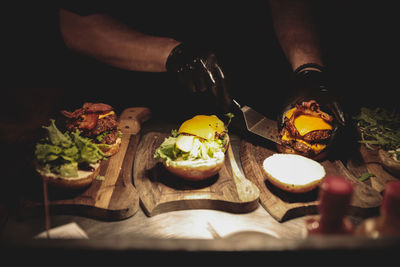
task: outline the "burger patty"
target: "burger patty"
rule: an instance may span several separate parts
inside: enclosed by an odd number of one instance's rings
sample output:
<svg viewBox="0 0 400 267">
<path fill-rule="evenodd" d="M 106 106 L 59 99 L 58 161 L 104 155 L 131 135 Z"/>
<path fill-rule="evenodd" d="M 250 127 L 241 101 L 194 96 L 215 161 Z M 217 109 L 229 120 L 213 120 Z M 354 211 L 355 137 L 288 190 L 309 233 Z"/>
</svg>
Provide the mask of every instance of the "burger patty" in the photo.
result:
<svg viewBox="0 0 400 267">
<path fill-rule="evenodd" d="M 89 130 L 87 129 L 83 129 L 80 127 L 81 123 L 84 120 L 81 117 L 68 119 L 66 123 L 66 128 L 70 131 L 74 131 L 78 130 L 82 131 L 83 135 L 87 136 L 88 137 L 94 137 L 100 134 L 105 131 L 109 131 L 112 132 L 117 129 L 118 124 L 117 120 L 117 116 L 114 114 L 110 115 L 109 115 L 97 120 L 95 127 Z M 118 135 L 117 131 L 115 131 L 117 134 Z"/>
<path fill-rule="evenodd" d="M 331 131 L 329 130 L 318 130 L 310 132 L 303 136 L 295 137 L 290 136 L 289 131 L 288 132 L 286 128 L 283 128 L 281 134 L 281 138 L 282 144 L 287 146 L 300 153 L 307 156 L 311 156 L 315 154 L 316 153 L 313 149 L 313 148 L 303 142 L 302 142 L 298 140 L 302 140 L 306 142 L 311 145 L 312 144 L 323 144 L 327 142 L 331 135 Z M 283 134 L 292 138 L 288 140 L 282 138 Z"/>
<path fill-rule="evenodd" d="M 106 144 L 114 144 L 118 138 L 119 136 L 118 130 L 116 129 L 113 130 L 106 134 L 102 140 L 97 143 Z"/>
<path fill-rule="evenodd" d="M 313 155 L 314 154 L 314 150 L 309 146 L 301 142 L 295 141 L 297 140 L 291 139 L 293 140 L 282 140 L 282 144 L 304 155 L 309 156 Z"/>
<path fill-rule="evenodd" d="M 90 131 L 91 135 L 95 135 L 95 136 L 107 130 L 116 129 L 118 125 L 117 120 L 117 118 L 115 114 L 111 114 L 113 115 L 109 115 L 98 120 L 96 126 Z"/>
<path fill-rule="evenodd" d="M 309 143 L 314 143 L 328 140 L 329 139 L 331 135 L 331 131 L 329 130 L 316 130 L 308 133 L 303 136 L 302 137 L 303 140 Z"/>
<path fill-rule="evenodd" d="M 297 140 L 292 147 L 295 150 L 304 154 L 305 155 L 310 156 L 316 153 L 314 151 L 312 148 L 301 142 L 297 142 Z"/>
</svg>

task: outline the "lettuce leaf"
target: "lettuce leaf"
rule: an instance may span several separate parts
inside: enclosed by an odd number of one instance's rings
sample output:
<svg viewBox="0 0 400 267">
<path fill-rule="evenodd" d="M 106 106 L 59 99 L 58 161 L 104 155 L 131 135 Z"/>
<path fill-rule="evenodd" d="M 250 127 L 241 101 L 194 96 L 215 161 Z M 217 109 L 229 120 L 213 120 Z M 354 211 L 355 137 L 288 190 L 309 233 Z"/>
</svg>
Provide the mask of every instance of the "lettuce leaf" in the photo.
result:
<svg viewBox="0 0 400 267">
<path fill-rule="evenodd" d="M 176 159 L 179 153 L 178 149 L 175 145 L 176 141 L 176 137 L 167 137 L 163 142 L 156 150 L 154 154 L 154 158 L 157 160 L 160 159 L 167 162 L 167 163 L 172 160 Z"/>
<path fill-rule="evenodd" d="M 64 134 L 60 131 L 58 129 L 55 124 L 55 120 L 53 119 L 50 120 L 50 125 L 46 127 L 47 126 L 43 126 L 43 128 L 47 130 L 48 134 L 48 138 L 50 143 L 56 146 L 67 147 L 68 147 L 71 145 L 72 141 L 68 135 Z"/>
<path fill-rule="evenodd" d="M 68 177 L 73 177 L 78 175 L 79 164 L 94 164 L 105 158 L 104 154 L 99 147 L 88 138 L 81 136 L 79 131 L 62 133 L 56 126 L 54 120 L 52 119 L 49 126 L 42 127 L 47 131 L 47 136 L 37 143 L 35 149 L 35 155 L 36 159 L 44 171 L 59 174 Z"/>
<path fill-rule="evenodd" d="M 154 155 L 154 159 L 158 160 L 160 159 L 168 165 L 171 161 L 180 160 L 191 160 L 202 159 L 207 160 L 213 158 L 215 153 L 220 151 L 224 152 L 225 142 L 220 139 L 213 140 L 208 140 L 197 137 L 194 138 L 193 144 L 191 149 L 189 152 L 185 152 L 179 149 L 176 145 L 176 141 L 178 136 L 174 130 L 171 136 L 166 138 L 163 142 L 155 151 Z"/>
</svg>

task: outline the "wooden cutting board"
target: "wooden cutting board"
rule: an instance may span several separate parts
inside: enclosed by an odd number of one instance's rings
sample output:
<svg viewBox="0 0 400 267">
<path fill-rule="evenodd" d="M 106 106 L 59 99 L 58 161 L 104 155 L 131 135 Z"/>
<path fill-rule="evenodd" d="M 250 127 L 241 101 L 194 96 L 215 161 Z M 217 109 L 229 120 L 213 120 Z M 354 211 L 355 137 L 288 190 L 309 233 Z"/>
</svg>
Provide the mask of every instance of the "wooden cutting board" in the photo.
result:
<svg viewBox="0 0 400 267">
<path fill-rule="evenodd" d="M 348 161 L 346 166 L 355 177 L 361 177 L 363 174 L 368 173 L 375 175 L 372 176 L 363 183 L 369 185 L 377 191 L 379 192 L 383 192 L 385 188 L 387 182 L 400 179 L 394 176 L 383 168 L 381 161 L 378 154 L 378 149 L 371 150 L 362 144 L 359 148 L 359 153 L 357 153 Z"/>
<path fill-rule="evenodd" d="M 274 186 L 266 180 L 266 176 L 263 171 L 262 164 L 265 158 L 275 153 L 275 151 L 266 147 L 243 140 L 240 149 L 240 157 L 243 169 L 246 177 L 257 185 L 260 190 L 260 201 L 263 207 L 279 222 L 309 214 L 313 214 L 317 213 L 318 198 L 318 188 L 308 193 L 298 194 L 291 193 L 281 190 Z M 378 192 L 361 182 L 351 174 L 339 160 L 332 161 L 326 160 L 321 163 L 324 167 L 327 174 L 335 174 L 343 176 L 349 180 L 354 185 L 354 192 L 351 204 L 350 213 L 354 215 L 365 216 L 369 213 L 374 213 L 381 203 L 382 197 Z"/>
<path fill-rule="evenodd" d="M 166 170 L 161 162 L 154 160 L 153 155 L 155 150 L 169 134 L 156 132 L 148 132 L 142 139 L 138 147 L 134 164 L 134 183 L 136 188 L 139 193 L 142 206 L 143 209 L 148 216 L 153 216 L 161 213 L 178 210 L 195 209 L 212 209 L 240 213 L 248 212 L 253 210 L 258 206 L 259 190 L 255 185 L 246 179 L 240 171 L 234 160 L 232 149 L 230 147 L 226 154 L 225 164 L 217 175 L 206 180 L 202 181 L 192 182 L 184 180 L 171 174 Z"/>
<path fill-rule="evenodd" d="M 100 175 L 105 177 L 101 180 L 95 179 L 91 185 L 87 188 L 73 192 L 55 188 L 48 186 L 48 194 L 50 213 L 62 213 L 75 214 L 108 220 L 119 220 L 127 218 L 133 215 L 137 212 L 139 205 L 139 196 L 132 182 L 132 168 L 137 146 L 139 142 L 140 136 L 141 123 L 150 118 L 151 114 L 149 109 L 144 107 L 132 107 L 123 111 L 120 116 L 119 127 L 123 134 L 120 151 L 101 163 L 100 171 Z M 29 200 L 25 199 L 23 205 L 25 209 L 31 207 L 42 207 L 42 202 Z"/>
</svg>

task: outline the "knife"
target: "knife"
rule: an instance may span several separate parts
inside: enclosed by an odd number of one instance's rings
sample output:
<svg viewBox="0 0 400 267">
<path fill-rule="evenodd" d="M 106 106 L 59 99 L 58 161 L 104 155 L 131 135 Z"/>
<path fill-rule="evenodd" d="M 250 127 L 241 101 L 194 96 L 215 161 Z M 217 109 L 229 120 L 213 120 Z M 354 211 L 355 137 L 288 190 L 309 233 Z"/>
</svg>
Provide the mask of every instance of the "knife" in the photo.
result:
<svg viewBox="0 0 400 267">
<path fill-rule="evenodd" d="M 261 137 L 269 140 L 277 144 L 281 144 L 279 137 L 278 126 L 277 121 L 270 119 L 256 111 L 252 108 L 246 105 L 242 106 L 234 99 L 232 99 L 233 102 L 243 115 L 245 126 L 249 132 L 253 133 Z"/>
</svg>

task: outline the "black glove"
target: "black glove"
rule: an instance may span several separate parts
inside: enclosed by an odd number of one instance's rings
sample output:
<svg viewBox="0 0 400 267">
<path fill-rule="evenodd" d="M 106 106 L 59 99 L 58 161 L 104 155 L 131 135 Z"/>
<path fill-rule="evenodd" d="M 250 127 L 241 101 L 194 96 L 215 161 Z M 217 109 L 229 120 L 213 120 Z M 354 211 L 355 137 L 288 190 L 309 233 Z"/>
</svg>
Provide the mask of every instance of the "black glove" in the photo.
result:
<svg viewBox="0 0 400 267">
<path fill-rule="evenodd" d="M 232 100 L 228 90 L 225 76 L 215 54 L 210 51 L 204 50 L 185 44 L 180 44 L 173 49 L 167 60 L 166 67 L 168 72 L 171 72 L 176 74 L 180 83 L 191 92 L 195 94 L 211 94 L 216 102 L 217 108 L 224 112 L 230 111 Z"/>
<path fill-rule="evenodd" d="M 278 117 L 278 127 L 280 132 L 283 127 L 285 122 L 285 116 L 286 112 L 297 104 L 307 103 L 311 103 L 310 100 L 313 100 L 319 104 L 321 111 L 333 116 L 332 127 L 333 125 L 332 134 L 326 144 L 332 148 L 330 153 L 335 155 L 332 151 L 344 146 L 340 146 L 332 145 L 343 141 L 346 139 L 342 139 L 347 135 L 343 134 L 346 130 L 346 124 L 345 115 L 338 101 L 328 88 L 327 75 L 326 69 L 316 66 L 320 70 L 304 70 L 305 67 L 310 66 L 315 67 L 315 64 L 307 64 L 302 66 L 296 71 L 293 74 L 293 89 L 296 90 L 294 94 L 285 105 Z"/>
<path fill-rule="evenodd" d="M 292 108 L 295 104 L 299 104 L 305 101 L 314 100 L 319 104 L 322 110 L 333 116 L 336 126 L 344 127 L 346 122 L 344 113 L 337 99 L 328 88 L 328 84 L 327 73 L 325 69 L 313 64 L 307 64 L 299 67 L 294 73 L 293 84 L 294 88 L 297 92 L 288 100 L 278 118 L 281 123 L 283 123 L 285 112 Z M 305 70 L 303 69 L 308 66 L 316 67 L 321 70 Z"/>
</svg>

